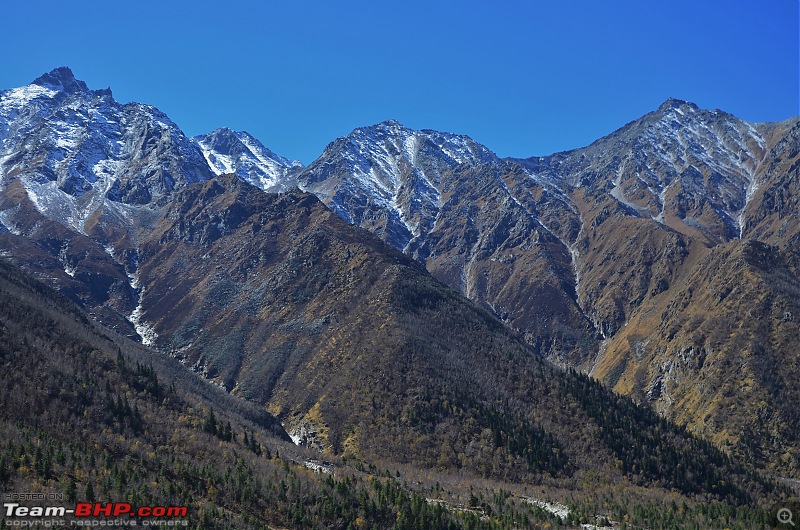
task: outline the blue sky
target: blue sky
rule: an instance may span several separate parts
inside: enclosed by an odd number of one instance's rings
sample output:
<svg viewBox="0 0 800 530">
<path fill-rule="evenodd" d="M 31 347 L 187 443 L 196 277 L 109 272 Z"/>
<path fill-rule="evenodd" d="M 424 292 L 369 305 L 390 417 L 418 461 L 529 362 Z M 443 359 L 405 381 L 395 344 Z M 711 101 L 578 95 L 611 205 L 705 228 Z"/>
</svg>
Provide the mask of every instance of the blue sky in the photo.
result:
<svg viewBox="0 0 800 530">
<path fill-rule="evenodd" d="M 704 108 L 719 108 L 751 121 L 779 121 L 800 114 L 798 0 L 610 0 L 383 2 L 370 1 L 216 2 L 204 1 L 69 2 L 40 0 L 36 2 L 3 2 L 0 38 L 0 89 L 21 86 L 57 66 L 66 65 L 92 88 L 111 87 L 117 101 L 151 103 L 165 112 L 190 136 L 225 126 L 250 132 L 276 153 L 308 163 L 319 155 L 327 143 L 357 127 L 393 118 L 414 129 L 428 128 L 469 135 L 502 156 L 534 156 L 583 146 L 654 109 L 669 96 L 692 101 Z"/>
</svg>

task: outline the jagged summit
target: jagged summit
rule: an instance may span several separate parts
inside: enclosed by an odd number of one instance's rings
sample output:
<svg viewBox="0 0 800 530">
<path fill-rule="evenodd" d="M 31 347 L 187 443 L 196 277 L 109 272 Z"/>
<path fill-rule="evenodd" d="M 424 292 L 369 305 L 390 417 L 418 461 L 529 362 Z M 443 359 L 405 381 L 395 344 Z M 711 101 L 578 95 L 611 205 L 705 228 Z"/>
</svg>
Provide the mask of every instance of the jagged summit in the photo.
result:
<svg viewBox="0 0 800 530">
<path fill-rule="evenodd" d="M 677 109 L 685 107 L 696 111 L 700 108 L 695 104 L 691 102 L 671 97 L 670 97 L 659 106 L 658 111 L 660 112 L 664 112 L 670 109 Z"/>
<path fill-rule="evenodd" d="M 91 224 L 104 212 L 125 218 L 131 213 L 130 206 L 156 204 L 177 185 L 208 179 L 213 175 L 199 151 L 167 116 L 152 106 L 134 103 L 122 105 L 114 100 L 109 90 L 93 91 L 67 67 L 59 67 L 41 76 L 29 85 L 0 92 L 0 162 L 0 176 L 12 174 L 19 180 L 31 205 L 47 218 L 83 233 L 89 233 Z M 14 225 L 10 213 L 5 220 Z"/>
<path fill-rule="evenodd" d="M 375 127 L 378 127 L 382 126 L 396 128 L 406 128 L 404 125 L 397 120 L 393 118 L 392 118 L 385 120 L 375 125 Z"/>
<path fill-rule="evenodd" d="M 747 235 L 746 207 L 761 185 L 757 170 L 768 146 L 763 125 L 749 123 L 725 112 L 701 109 L 696 104 L 671 97 L 653 111 L 583 148 L 536 159 L 524 161 L 538 179 L 548 178 L 573 188 L 587 187 L 611 195 L 629 214 L 654 220 L 688 235 L 699 236 L 711 245 Z"/>
<path fill-rule="evenodd" d="M 62 91 L 70 93 L 89 90 L 85 82 L 80 80 L 76 79 L 71 69 L 65 66 L 61 66 L 56 68 L 34 80 L 32 84 L 35 84 L 40 86 L 58 91 Z"/>
</svg>

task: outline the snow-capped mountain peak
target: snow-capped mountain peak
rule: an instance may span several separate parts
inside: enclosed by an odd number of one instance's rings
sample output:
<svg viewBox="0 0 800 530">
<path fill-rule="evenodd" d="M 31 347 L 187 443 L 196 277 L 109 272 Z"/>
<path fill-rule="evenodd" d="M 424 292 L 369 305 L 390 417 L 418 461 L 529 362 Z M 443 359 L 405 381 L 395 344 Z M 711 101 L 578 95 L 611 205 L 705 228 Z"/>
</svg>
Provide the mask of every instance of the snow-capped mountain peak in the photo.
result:
<svg viewBox="0 0 800 530">
<path fill-rule="evenodd" d="M 32 206 L 45 216 L 81 233 L 87 233 L 86 221 L 98 212 L 112 212 L 119 219 L 130 219 L 131 208 L 156 206 L 163 203 L 169 193 L 182 185 L 211 178 L 216 174 L 235 172 L 242 178 L 265 190 L 283 189 L 289 170 L 299 170 L 303 165 L 274 153 L 249 134 L 224 128 L 190 140 L 166 114 L 152 106 L 135 102 L 120 104 L 113 99 L 110 89 L 92 90 L 67 67 L 59 67 L 41 76 L 26 86 L 0 91 L 0 188 L 10 184 L 9 175 L 21 183 Z M 13 226 L 17 226 L 11 212 L 2 217 Z"/>
<path fill-rule="evenodd" d="M 300 161 L 293 161 L 274 153 L 255 138 L 245 131 L 234 131 L 226 127 L 222 127 L 208 134 L 196 136 L 191 140 L 198 145 L 211 169 L 218 175 L 228 173 L 235 173 L 248 182 L 265 190 L 274 190 L 284 186 L 284 180 L 289 170 L 302 167 Z"/>
<path fill-rule="evenodd" d="M 90 91 L 84 82 L 76 80 L 71 70 L 66 67 L 59 67 L 39 77 L 30 84 L 25 86 L 0 91 L 0 114 L 4 115 L 24 113 L 25 107 L 35 100 L 45 102 L 62 93 L 69 94 Z M 5 138 L 4 130 L 0 128 L 0 139 Z"/>
<path fill-rule="evenodd" d="M 0 186 L 11 184 L 10 176 L 21 182 L 32 205 L 43 215 L 81 233 L 86 233 L 86 221 L 98 211 L 114 212 L 115 217 L 125 218 L 131 206 L 153 204 L 180 183 L 207 179 L 213 176 L 200 152 L 167 116 L 153 107 L 136 103 L 121 105 L 112 98 L 110 90 L 90 90 L 84 82 L 76 79 L 68 67 L 59 67 L 39 77 L 30 85 L 0 92 Z"/>
<path fill-rule="evenodd" d="M 496 155 L 467 136 L 428 130 L 413 130 L 394 120 L 388 120 L 371 126 L 357 128 L 348 135 L 329 144 L 317 160 L 297 175 L 297 184 L 301 189 L 314 193 L 343 218 L 357 225 L 372 229 L 398 248 L 403 249 L 415 238 L 419 237 L 432 227 L 438 211 L 442 204 L 442 175 L 462 164 L 471 165 L 495 163 L 499 161 Z M 387 212 L 387 217 L 373 218 L 375 207 Z"/>
<path fill-rule="evenodd" d="M 744 233 L 744 211 L 759 186 L 756 170 L 765 153 L 766 142 L 758 125 L 751 124 L 719 110 L 705 110 L 690 102 L 670 98 L 652 112 L 584 148 L 529 161 L 535 177 L 554 176 L 572 188 L 588 186 L 605 190 L 630 213 L 640 217 L 647 217 L 672 227 L 688 226 L 709 235 L 710 241 L 717 242 L 739 237 Z"/>
</svg>

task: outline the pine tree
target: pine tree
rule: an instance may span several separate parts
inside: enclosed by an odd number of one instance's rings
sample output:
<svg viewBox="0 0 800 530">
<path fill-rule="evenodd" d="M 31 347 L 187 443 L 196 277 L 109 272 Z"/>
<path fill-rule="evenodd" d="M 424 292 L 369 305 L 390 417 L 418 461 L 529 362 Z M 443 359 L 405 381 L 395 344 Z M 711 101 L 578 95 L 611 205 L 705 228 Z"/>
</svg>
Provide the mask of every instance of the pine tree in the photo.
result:
<svg viewBox="0 0 800 530">
<path fill-rule="evenodd" d="M 204 426 L 204 430 L 212 435 L 216 435 L 218 431 L 216 419 L 214 413 L 213 408 L 209 409 L 209 414 L 207 418 Z"/>
<path fill-rule="evenodd" d="M 94 502 L 95 500 L 94 490 L 93 486 L 91 482 L 87 482 L 86 484 L 84 496 L 85 496 L 87 502 Z"/>
<path fill-rule="evenodd" d="M 70 476 L 65 487 L 65 494 L 68 501 L 73 502 L 76 500 L 77 489 L 74 477 Z"/>
</svg>

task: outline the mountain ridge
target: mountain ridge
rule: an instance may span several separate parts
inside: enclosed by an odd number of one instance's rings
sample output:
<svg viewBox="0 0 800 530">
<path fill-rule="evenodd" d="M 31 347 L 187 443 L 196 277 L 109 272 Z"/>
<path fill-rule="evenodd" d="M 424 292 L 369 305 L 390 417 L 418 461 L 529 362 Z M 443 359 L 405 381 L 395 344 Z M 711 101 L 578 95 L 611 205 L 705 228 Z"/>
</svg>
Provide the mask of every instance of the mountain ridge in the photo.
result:
<svg viewBox="0 0 800 530">
<path fill-rule="evenodd" d="M 684 389 L 664 386 L 663 352 L 686 352 L 681 341 L 718 352 L 728 351 L 735 341 L 709 346 L 709 336 L 692 335 L 673 306 L 687 302 L 687 313 L 703 314 L 701 294 L 682 294 L 681 287 L 717 257 L 726 275 L 748 274 L 745 266 L 724 254 L 744 248 L 749 238 L 769 245 L 787 264 L 780 276 L 769 276 L 765 282 L 785 282 L 790 292 L 798 282 L 797 274 L 800 119 L 753 125 L 721 111 L 709 111 L 671 97 L 653 111 L 583 148 L 527 159 L 500 158 L 467 136 L 406 128 L 394 119 L 358 129 L 330 143 L 319 158 L 305 168 L 273 153 L 248 134 L 222 129 L 190 139 L 158 109 L 137 103 L 117 104 L 109 91 L 91 91 L 68 70 L 60 67 L 25 87 L 0 91 L 0 245 L 17 263 L 65 291 L 98 318 L 123 333 L 155 342 L 146 302 L 152 294 L 141 270 L 142 246 L 180 191 L 229 171 L 260 188 L 284 193 L 296 187 L 315 195 L 340 218 L 375 235 L 424 266 L 433 277 L 461 293 L 525 338 L 526 342 L 554 363 L 590 372 L 611 386 L 657 406 L 663 414 L 684 420 L 693 432 L 731 441 L 733 454 L 761 454 L 761 465 L 775 462 L 781 442 L 796 449 L 796 435 L 776 433 L 762 448 L 748 448 L 723 433 L 729 420 L 721 407 L 709 419 L 697 404 L 699 373 L 687 372 Z M 796 359 L 788 348 L 794 328 L 777 326 L 773 349 L 741 358 L 748 364 Z M 210 217 L 193 237 L 214 242 L 238 217 L 236 209 Z M 647 316 L 664 313 L 672 320 L 664 326 L 685 332 L 663 335 Z M 745 402 L 737 405 L 748 421 L 741 429 L 763 429 Z M 726 373 L 696 366 L 713 385 L 724 386 Z M 791 421 L 770 393 L 766 413 Z M 647 343 L 630 335 L 631 325 L 660 340 Z M 795 468 L 799 459 L 794 450 L 782 457 Z M 743 319 L 744 304 L 727 317 Z M 755 279 L 746 289 L 757 294 Z"/>
</svg>

